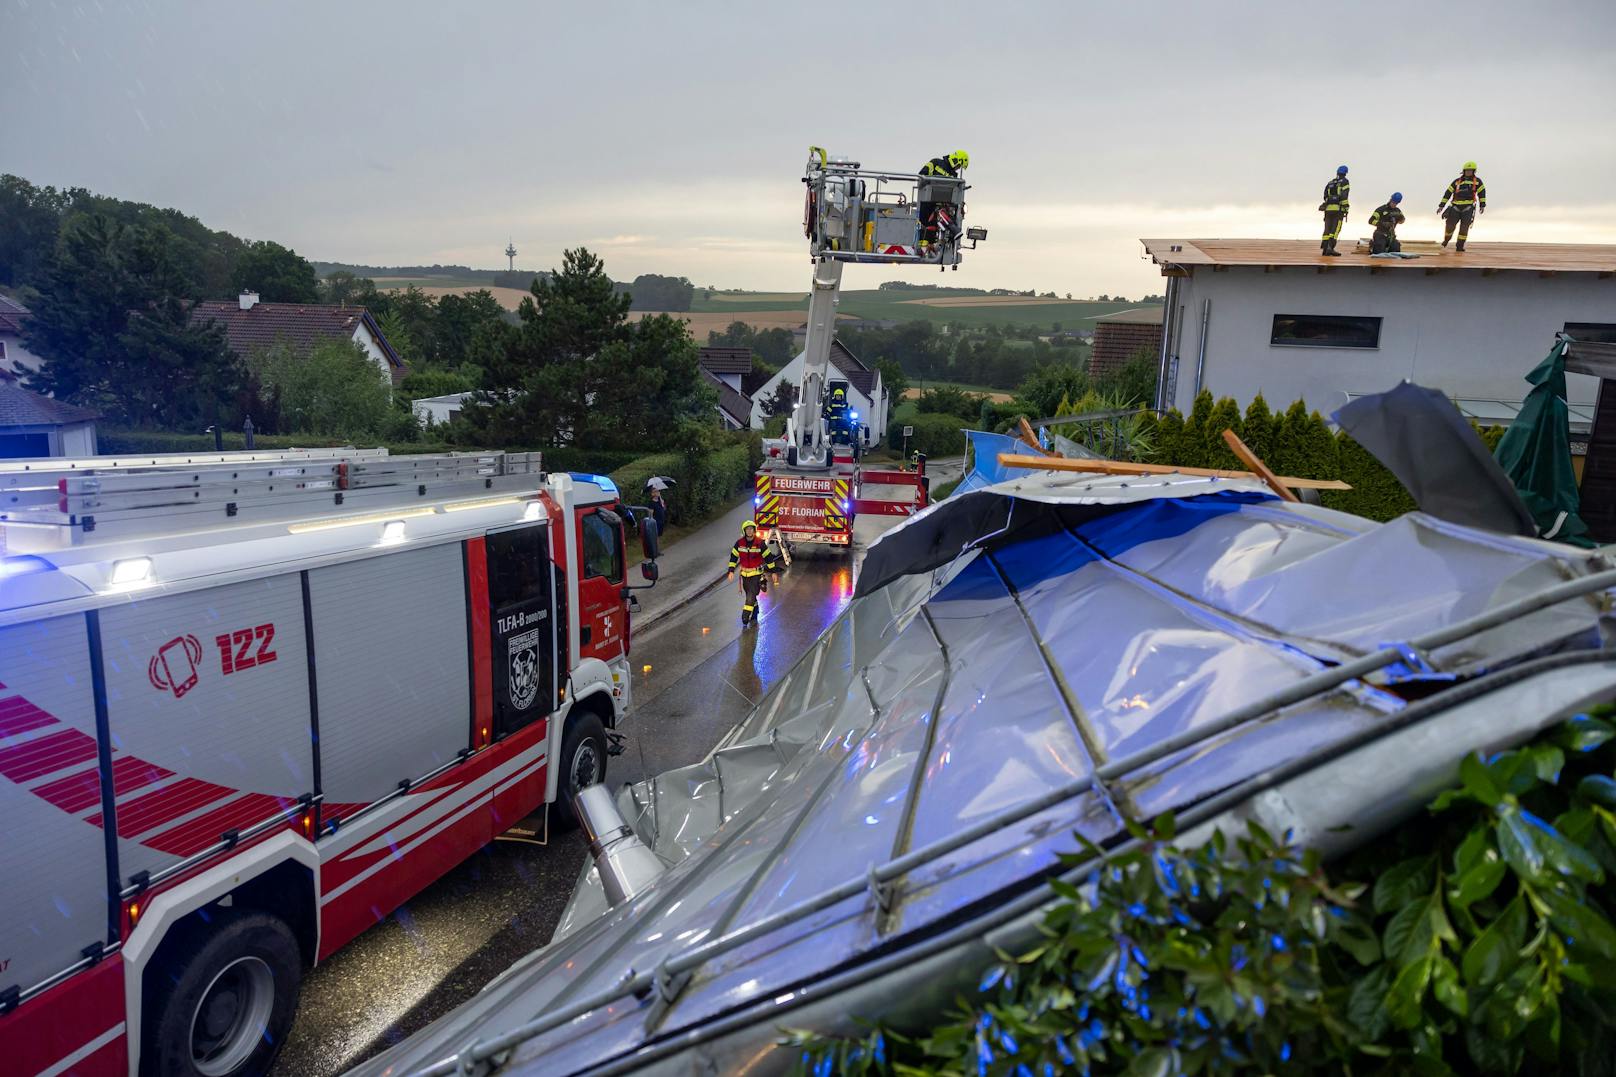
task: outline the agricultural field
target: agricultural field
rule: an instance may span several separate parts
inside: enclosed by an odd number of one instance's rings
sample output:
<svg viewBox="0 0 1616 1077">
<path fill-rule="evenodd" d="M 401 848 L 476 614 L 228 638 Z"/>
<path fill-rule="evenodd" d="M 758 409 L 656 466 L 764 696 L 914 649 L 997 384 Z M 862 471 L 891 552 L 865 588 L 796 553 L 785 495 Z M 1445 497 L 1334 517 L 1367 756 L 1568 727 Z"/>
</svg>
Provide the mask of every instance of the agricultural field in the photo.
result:
<svg viewBox="0 0 1616 1077">
<path fill-rule="evenodd" d="M 843 291 L 839 311 L 840 317 L 904 322 L 918 320 L 970 327 L 996 324 L 1047 329 L 1057 323 L 1064 329 L 1092 327 L 1095 318 L 1136 307 L 1136 303 L 1083 301 L 1019 296 L 988 296 L 965 294 L 964 290 L 942 289 L 924 292 L 869 289 Z M 690 321 L 692 334 L 702 342 L 710 330 L 723 330 L 732 321 L 743 321 L 759 329 L 782 327 L 793 328 L 804 320 L 807 308 L 807 293 L 729 291 L 708 293 L 698 287 L 690 311 L 675 314 Z M 487 287 L 506 309 L 516 310 L 525 291 L 441 277 L 378 277 L 374 283 L 384 291 L 414 285 L 430 295 L 461 294 Z"/>
<path fill-rule="evenodd" d="M 933 292 L 866 290 L 843 290 L 839 313 L 867 319 L 906 321 L 919 320 L 968 326 L 997 324 L 1046 328 L 1059 321 L 1063 328 L 1092 327 L 1093 318 L 1138 306 L 1133 303 L 1096 302 L 1016 296 L 992 296 L 970 295 L 946 289 Z M 761 328 L 767 327 L 753 316 L 774 313 L 788 306 L 806 312 L 806 294 L 796 293 L 794 303 L 781 302 L 793 293 L 715 292 L 707 299 L 699 289 L 692 305 L 693 312 L 726 312 Z"/>
<path fill-rule="evenodd" d="M 434 298 L 450 294 L 462 295 L 481 290 L 489 291 L 500 305 L 508 310 L 515 311 L 519 306 L 522 299 L 531 293 L 521 289 L 461 284 L 439 281 L 434 283 L 431 279 L 417 279 L 392 278 L 374 280 L 380 291 L 401 290 L 412 285 L 425 294 Z"/>
</svg>

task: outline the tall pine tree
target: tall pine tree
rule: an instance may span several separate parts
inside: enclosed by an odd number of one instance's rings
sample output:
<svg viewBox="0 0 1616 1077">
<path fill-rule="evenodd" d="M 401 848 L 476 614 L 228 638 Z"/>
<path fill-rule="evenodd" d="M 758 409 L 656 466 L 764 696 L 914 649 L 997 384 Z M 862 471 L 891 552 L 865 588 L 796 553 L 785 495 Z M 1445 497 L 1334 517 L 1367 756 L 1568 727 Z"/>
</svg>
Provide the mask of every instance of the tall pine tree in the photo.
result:
<svg viewBox="0 0 1616 1077">
<path fill-rule="evenodd" d="M 30 347 L 44 359 L 41 369 L 29 378 L 30 386 L 63 399 L 100 409 L 110 419 L 132 425 L 181 429 L 218 420 L 231 404 L 240 382 L 239 365 L 226 348 L 222 329 L 190 324 L 193 282 L 176 258 L 174 237 L 162 225 L 119 225 L 100 213 L 72 217 L 64 226 L 27 329 Z"/>
</svg>

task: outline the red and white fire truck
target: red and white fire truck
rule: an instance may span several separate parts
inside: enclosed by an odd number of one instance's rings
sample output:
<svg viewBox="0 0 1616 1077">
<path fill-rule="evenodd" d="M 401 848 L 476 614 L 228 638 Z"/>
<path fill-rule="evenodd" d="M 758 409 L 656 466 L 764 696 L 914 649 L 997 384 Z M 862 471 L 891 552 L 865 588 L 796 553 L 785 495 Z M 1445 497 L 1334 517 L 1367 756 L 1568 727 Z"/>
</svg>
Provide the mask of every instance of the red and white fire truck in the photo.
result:
<svg viewBox="0 0 1616 1077">
<path fill-rule="evenodd" d="M 614 485 L 602 476 L 543 474 L 537 453 L 388 457 L 383 449 L 306 452 L 12 462 L 0 469 L 0 856 L 0 1071 L 22 1073 L 234 1075 L 263 1072 L 283 1039 L 295 1009 L 301 975 L 516 822 L 600 779 L 631 694 L 624 509 Z"/>
<path fill-rule="evenodd" d="M 929 505 L 929 488 L 922 456 L 912 470 L 863 468 L 849 457 L 834 453 L 829 471 L 817 473 L 778 467 L 767 463 L 755 473 L 754 518 L 763 531 L 780 537 L 786 546 L 799 542 L 851 547 L 854 522 L 859 514 L 886 515 L 910 515 Z"/>
</svg>

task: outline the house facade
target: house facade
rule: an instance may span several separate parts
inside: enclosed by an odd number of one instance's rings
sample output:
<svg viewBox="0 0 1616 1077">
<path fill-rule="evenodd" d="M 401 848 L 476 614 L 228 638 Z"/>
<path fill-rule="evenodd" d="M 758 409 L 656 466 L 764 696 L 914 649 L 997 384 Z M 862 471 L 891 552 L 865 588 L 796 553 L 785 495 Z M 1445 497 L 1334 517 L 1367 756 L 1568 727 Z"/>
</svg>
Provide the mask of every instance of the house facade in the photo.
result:
<svg viewBox="0 0 1616 1077">
<path fill-rule="evenodd" d="M 1092 375 L 1098 376 L 1114 373 L 1122 368 L 1132 356 L 1143 350 L 1148 351 L 1153 359 L 1159 355 L 1162 337 L 1163 309 L 1158 305 L 1121 311 L 1096 318 L 1092 334 L 1093 346 L 1089 370 Z"/>
<path fill-rule="evenodd" d="M 1151 240 L 1141 241 L 1168 281 L 1160 362 L 1159 404 L 1188 412 L 1200 388 L 1248 404 L 1259 392 L 1276 411 L 1299 399 L 1327 414 L 1355 396 L 1383 391 L 1406 379 L 1442 391 L 1473 417 L 1483 422 L 1508 422 L 1529 390 L 1523 376 L 1542 360 L 1562 331 L 1584 340 L 1616 340 L 1616 246 L 1471 242 L 1463 255 L 1431 243 L 1405 242 L 1406 259 L 1369 256 L 1364 242 L 1337 258 L 1323 258 L 1315 240 Z M 1567 386 L 1574 427 L 1587 428 L 1597 391 L 1596 379 L 1572 374 Z"/>
<path fill-rule="evenodd" d="M 31 315 L 27 308 L 16 301 L 0 296 L 0 376 L 9 374 L 20 379 L 39 369 L 43 362 L 42 358 L 29 350 L 23 340 L 26 323 Z"/>
<path fill-rule="evenodd" d="M 210 321 L 224 326 L 228 347 L 243 360 L 252 352 L 285 341 L 296 353 L 304 356 L 326 340 L 350 340 L 359 345 L 378 368 L 378 374 L 396 387 L 408 373 L 407 365 L 385 337 L 374 317 L 362 306 L 308 303 L 261 303 L 257 293 L 243 292 L 235 302 L 207 301 L 199 302 L 191 314 L 194 322 Z"/>
<path fill-rule="evenodd" d="M 871 445 L 884 441 L 887 429 L 887 392 L 878 371 L 866 365 L 837 339 L 832 345 L 829 358 L 830 368 L 826 389 L 827 394 L 838 388 L 844 389 L 851 409 L 859 412 L 859 421 L 868 427 Z M 766 402 L 773 399 L 782 383 L 791 387 L 800 386 L 805 353 L 799 352 L 791 361 L 752 394 L 751 428 L 761 429 L 769 417 L 766 412 Z"/>
<path fill-rule="evenodd" d="M 699 365 L 703 379 L 717 393 L 718 399 L 716 406 L 721 423 L 726 430 L 746 429 L 750 426 L 754 400 L 744 390 L 745 383 L 753 368 L 751 349 L 738 347 L 701 347 L 699 351 Z"/>
<path fill-rule="evenodd" d="M 13 377 L 0 377 L 0 459 L 23 459 L 36 457 L 93 456 L 97 451 L 95 423 L 101 413 L 23 389 Z"/>
</svg>

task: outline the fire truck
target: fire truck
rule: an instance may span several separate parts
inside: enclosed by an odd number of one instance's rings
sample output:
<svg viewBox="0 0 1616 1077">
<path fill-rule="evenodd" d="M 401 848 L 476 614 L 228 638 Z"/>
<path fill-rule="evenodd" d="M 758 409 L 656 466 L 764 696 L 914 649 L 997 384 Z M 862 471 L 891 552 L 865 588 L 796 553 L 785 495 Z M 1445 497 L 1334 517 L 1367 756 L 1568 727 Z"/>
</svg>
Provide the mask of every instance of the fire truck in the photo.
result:
<svg viewBox="0 0 1616 1077">
<path fill-rule="evenodd" d="M 824 409 L 843 267 L 847 263 L 912 264 L 957 270 L 964 252 L 986 238 L 986 228 L 963 228 L 967 184 L 960 178 L 862 168 L 859 162 L 829 155 L 821 148 L 811 146 L 802 181 L 806 186 L 804 227 L 814 268 L 801 373 L 783 437 L 764 440 L 764 463 L 755 476 L 754 509 L 758 527 L 780 539 L 787 552 L 793 542 L 829 544 L 851 551 L 853 526 L 859 512 L 908 516 L 929 504 L 923 461 L 916 469 L 866 470 L 860 464 L 868 429 L 854 412 L 835 425 L 827 420 Z"/>
<path fill-rule="evenodd" d="M 544 473 L 539 454 L 500 453 L 391 457 L 383 450 L 349 450 L 23 461 L 0 465 L 0 801 L 7 836 L 0 846 L 0 1070 L 22 1073 L 240 1075 L 265 1071 L 291 1023 L 302 974 L 523 818 L 548 831 L 548 805 L 601 780 L 630 698 L 630 586 L 624 558 L 632 513 L 605 476 Z M 655 583 L 656 530 L 646 523 L 641 576 Z"/>
</svg>

